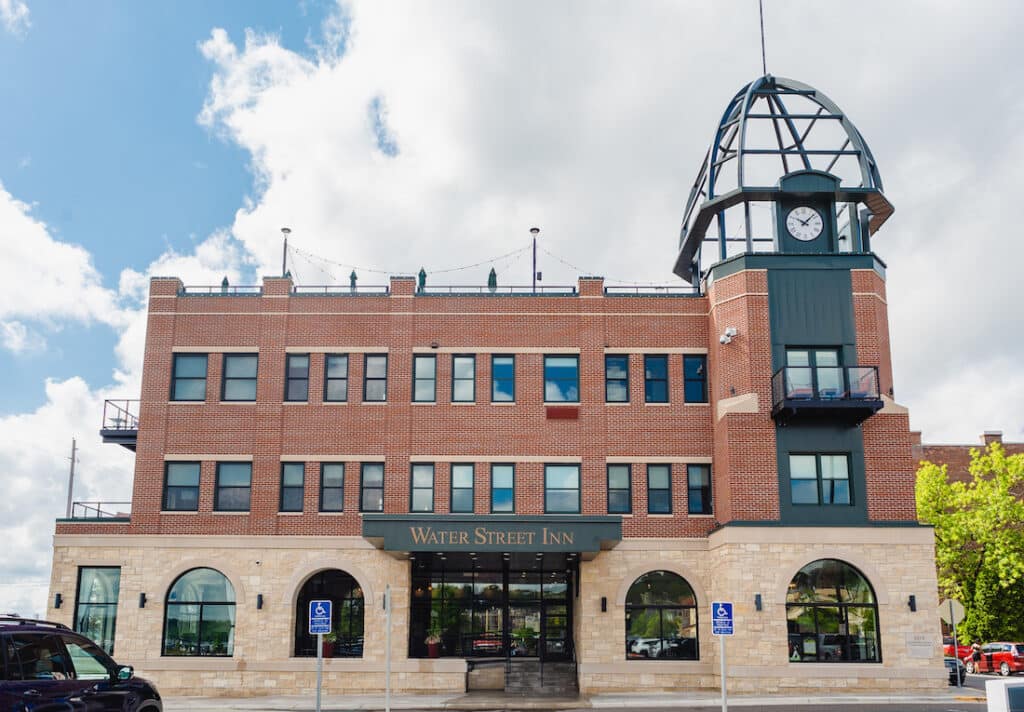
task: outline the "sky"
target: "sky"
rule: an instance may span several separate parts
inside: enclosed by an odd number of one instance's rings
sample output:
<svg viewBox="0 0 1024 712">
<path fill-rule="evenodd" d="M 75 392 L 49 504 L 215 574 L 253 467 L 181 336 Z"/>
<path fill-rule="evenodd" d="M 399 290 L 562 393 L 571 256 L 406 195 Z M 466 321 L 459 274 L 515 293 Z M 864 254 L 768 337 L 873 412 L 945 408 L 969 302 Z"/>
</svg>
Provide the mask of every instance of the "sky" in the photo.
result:
<svg viewBox="0 0 1024 712">
<path fill-rule="evenodd" d="M 529 283 L 529 227 L 541 226 L 539 265 L 546 285 L 573 284 L 579 274 L 599 274 L 617 283 L 679 284 L 671 272 L 685 200 L 723 110 L 735 92 L 762 73 L 756 0 L 713 2 L 424 2 L 310 0 L 242 3 L 225 0 L 131 3 L 0 0 L 0 331 L 0 538 L 0 611 L 44 612 L 55 517 L 63 516 L 71 439 L 79 444 L 74 500 L 129 500 L 133 454 L 98 439 L 103 400 L 139 397 L 148 279 L 173 274 L 189 285 L 258 284 L 262 275 L 280 274 L 281 226 L 291 227 L 291 271 L 299 285 L 343 284 L 354 265 L 363 285 L 426 268 L 432 283 L 483 284 L 493 263 L 503 284 Z M 984 430 L 1002 430 L 1007 440 L 1024 441 L 1024 334 L 1017 281 L 1024 252 L 1017 202 L 1024 179 L 1021 3 L 863 0 L 855 5 L 804 0 L 764 0 L 768 72 L 814 85 L 830 96 L 857 125 L 875 155 L 894 214 L 872 243 L 886 265 L 896 395 L 927 442 L 976 443 Z"/>
</svg>

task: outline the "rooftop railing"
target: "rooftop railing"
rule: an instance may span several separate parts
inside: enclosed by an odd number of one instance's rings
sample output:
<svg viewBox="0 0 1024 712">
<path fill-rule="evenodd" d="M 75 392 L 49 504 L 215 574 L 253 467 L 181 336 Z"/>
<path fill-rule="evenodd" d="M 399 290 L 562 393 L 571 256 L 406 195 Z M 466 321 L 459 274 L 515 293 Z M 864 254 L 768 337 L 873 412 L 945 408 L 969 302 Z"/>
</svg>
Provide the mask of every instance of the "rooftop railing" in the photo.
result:
<svg viewBox="0 0 1024 712">
<path fill-rule="evenodd" d="M 226 285 L 219 285 L 217 286 L 188 286 L 182 287 L 179 291 L 179 296 L 206 296 L 257 297 L 262 295 L 262 286 L 256 285 L 244 285 L 240 286 Z"/>
<path fill-rule="evenodd" d="M 668 286 L 646 285 L 644 286 L 608 286 L 604 288 L 605 296 L 640 296 L 647 297 L 651 296 L 670 297 L 690 297 L 701 296 L 696 287 L 691 285 L 679 286 Z"/>
<path fill-rule="evenodd" d="M 421 290 L 417 290 L 417 295 L 428 296 L 447 295 L 518 296 L 571 296 L 577 294 L 576 286 L 519 286 L 511 285 L 490 287 L 486 285 L 427 285 Z"/>
<path fill-rule="evenodd" d="M 388 285 L 359 285 L 355 286 L 325 285 L 312 285 L 308 286 L 294 286 L 291 293 L 296 296 L 387 296 L 391 290 Z"/>
<path fill-rule="evenodd" d="M 72 506 L 71 519 L 86 519 L 91 520 L 114 519 L 126 519 L 130 517 L 131 511 L 131 501 L 75 501 Z"/>
<path fill-rule="evenodd" d="M 138 429 L 139 399 L 109 399 L 104 402 L 102 430 L 115 431 L 132 431 Z"/>
</svg>

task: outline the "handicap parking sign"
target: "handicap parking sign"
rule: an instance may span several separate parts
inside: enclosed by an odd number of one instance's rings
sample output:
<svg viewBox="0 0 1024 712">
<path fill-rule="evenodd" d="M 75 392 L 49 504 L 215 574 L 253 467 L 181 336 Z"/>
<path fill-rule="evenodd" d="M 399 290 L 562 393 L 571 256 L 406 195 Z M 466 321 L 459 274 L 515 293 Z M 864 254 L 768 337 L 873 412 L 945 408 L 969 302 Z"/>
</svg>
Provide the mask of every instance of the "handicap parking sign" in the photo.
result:
<svg viewBox="0 0 1024 712">
<path fill-rule="evenodd" d="M 322 634 L 328 634 L 331 632 L 332 608 L 332 602 L 329 600 L 312 600 L 309 605 L 309 632 L 311 635 Z"/>
<path fill-rule="evenodd" d="M 712 602 L 712 635 L 734 635 L 733 607 L 732 602 Z"/>
</svg>

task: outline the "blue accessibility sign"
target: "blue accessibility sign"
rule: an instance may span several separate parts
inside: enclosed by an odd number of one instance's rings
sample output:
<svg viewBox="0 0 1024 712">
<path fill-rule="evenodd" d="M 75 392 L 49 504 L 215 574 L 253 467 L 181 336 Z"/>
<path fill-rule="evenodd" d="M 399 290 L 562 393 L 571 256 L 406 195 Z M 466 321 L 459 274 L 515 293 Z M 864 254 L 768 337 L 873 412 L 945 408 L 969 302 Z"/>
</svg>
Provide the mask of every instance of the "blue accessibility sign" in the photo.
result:
<svg viewBox="0 0 1024 712">
<path fill-rule="evenodd" d="M 733 605 L 732 602 L 712 602 L 712 635 L 734 635 Z"/>
<path fill-rule="evenodd" d="M 329 600 L 312 600 L 309 605 L 309 626 L 308 630 L 311 635 L 322 634 L 329 634 L 332 629 L 331 623 L 332 619 L 332 602 Z"/>
</svg>

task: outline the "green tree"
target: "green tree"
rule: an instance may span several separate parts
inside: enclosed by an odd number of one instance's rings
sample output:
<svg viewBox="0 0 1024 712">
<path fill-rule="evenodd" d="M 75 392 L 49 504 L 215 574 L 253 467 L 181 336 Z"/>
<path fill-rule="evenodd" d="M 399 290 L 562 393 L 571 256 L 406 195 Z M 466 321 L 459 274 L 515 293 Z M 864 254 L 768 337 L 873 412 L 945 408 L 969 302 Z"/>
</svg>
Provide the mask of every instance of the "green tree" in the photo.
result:
<svg viewBox="0 0 1024 712">
<path fill-rule="evenodd" d="M 980 642 L 1004 639 L 1016 640 L 1024 638 L 1024 620 L 1019 613 L 1024 607 L 1024 454 L 1008 456 L 1000 444 L 993 443 L 985 450 L 971 450 L 970 482 L 949 482 L 946 464 L 923 462 L 917 473 L 916 498 L 919 520 L 935 527 L 937 575 L 941 594 L 959 599 L 967 612 L 959 633 L 966 638 Z"/>
</svg>

